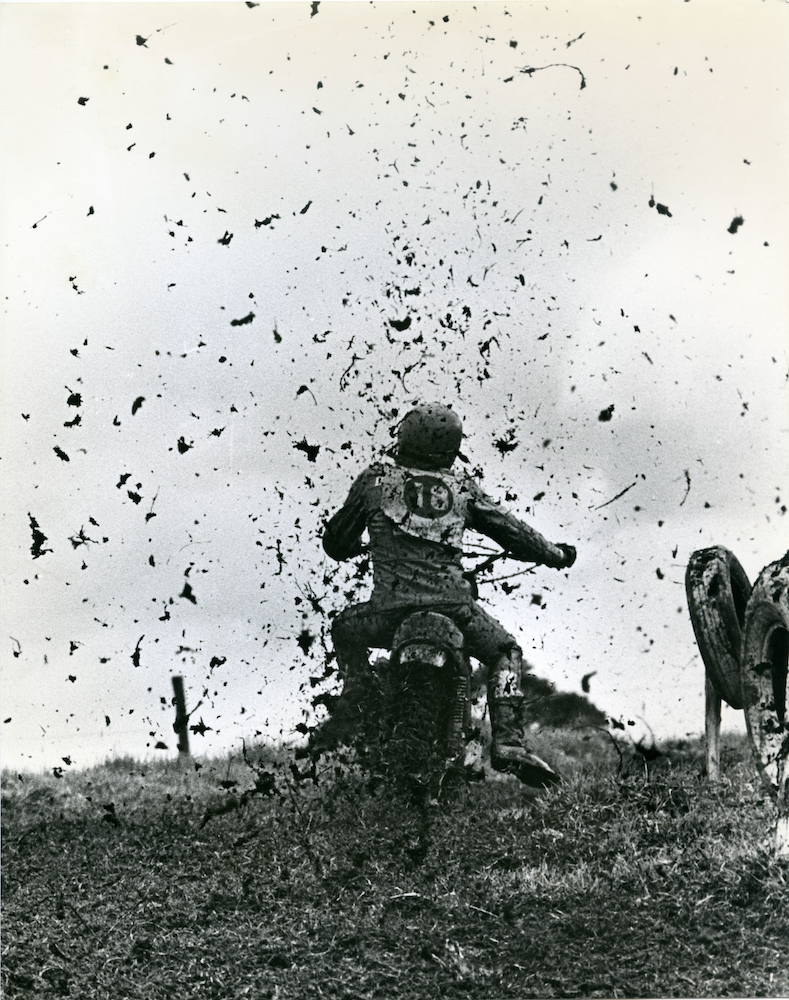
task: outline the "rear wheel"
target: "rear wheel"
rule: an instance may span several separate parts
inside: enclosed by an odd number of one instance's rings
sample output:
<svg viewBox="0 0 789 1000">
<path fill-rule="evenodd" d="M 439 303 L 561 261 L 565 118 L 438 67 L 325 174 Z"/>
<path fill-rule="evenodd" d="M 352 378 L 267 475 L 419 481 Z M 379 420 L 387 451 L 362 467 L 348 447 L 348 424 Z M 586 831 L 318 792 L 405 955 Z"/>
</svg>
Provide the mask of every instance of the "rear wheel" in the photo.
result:
<svg viewBox="0 0 789 1000">
<path fill-rule="evenodd" d="M 745 611 L 751 592 L 751 585 L 743 568 L 733 553 L 720 545 L 693 552 L 688 563 L 685 579 L 687 599 L 692 624 L 706 672 L 719 696 L 736 710 L 743 707 L 740 677 L 740 659 Z"/>
<path fill-rule="evenodd" d="M 436 801 L 446 789 L 456 788 L 462 775 L 465 740 L 468 672 L 455 672 L 451 659 L 439 668 L 426 657 L 410 658 L 406 657 L 391 666 L 387 697 L 389 716 L 384 753 L 387 771 L 395 782 L 417 800 Z"/>
<path fill-rule="evenodd" d="M 391 671 L 389 704 L 391 709 L 389 732 L 384 751 L 388 773 L 397 785 L 417 800 L 432 798 L 432 778 L 441 755 L 441 733 L 438 718 L 442 704 L 445 687 L 441 674 L 417 662 L 397 664 Z"/>
</svg>

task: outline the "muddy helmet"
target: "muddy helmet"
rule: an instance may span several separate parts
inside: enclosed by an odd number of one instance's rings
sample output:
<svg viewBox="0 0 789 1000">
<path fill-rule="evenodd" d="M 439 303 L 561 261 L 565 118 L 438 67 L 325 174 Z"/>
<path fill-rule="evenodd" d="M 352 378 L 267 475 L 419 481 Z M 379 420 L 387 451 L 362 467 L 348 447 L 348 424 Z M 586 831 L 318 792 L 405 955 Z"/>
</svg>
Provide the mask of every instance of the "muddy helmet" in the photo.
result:
<svg viewBox="0 0 789 1000">
<path fill-rule="evenodd" d="M 399 425 L 396 457 L 399 464 L 425 469 L 450 468 L 458 454 L 462 438 L 462 421 L 449 407 L 435 403 L 418 405 L 404 416 Z"/>
</svg>

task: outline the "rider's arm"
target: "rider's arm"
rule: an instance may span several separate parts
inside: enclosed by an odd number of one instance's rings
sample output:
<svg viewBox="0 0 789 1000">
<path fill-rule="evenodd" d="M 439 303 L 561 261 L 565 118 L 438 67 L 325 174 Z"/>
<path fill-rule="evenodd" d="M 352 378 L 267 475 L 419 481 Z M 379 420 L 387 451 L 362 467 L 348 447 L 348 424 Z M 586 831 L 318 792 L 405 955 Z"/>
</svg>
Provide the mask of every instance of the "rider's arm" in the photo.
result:
<svg viewBox="0 0 789 1000">
<path fill-rule="evenodd" d="M 469 502 L 470 527 L 493 539 L 513 557 L 522 561 L 534 562 L 555 568 L 562 568 L 570 564 L 566 547 L 552 543 L 534 529 L 505 510 L 479 490 Z"/>
<path fill-rule="evenodd" d="M 361 536 L 366 526 L 367 515 L 365 500 L 365 493 L 369 480 L 369 470 L 366 470 L 354 483 L 343 506 L 327 523 L 322 540 L 324 549 L 331 558 L 340 561 L 352 558 L 362 552 Z"/>
</svg>

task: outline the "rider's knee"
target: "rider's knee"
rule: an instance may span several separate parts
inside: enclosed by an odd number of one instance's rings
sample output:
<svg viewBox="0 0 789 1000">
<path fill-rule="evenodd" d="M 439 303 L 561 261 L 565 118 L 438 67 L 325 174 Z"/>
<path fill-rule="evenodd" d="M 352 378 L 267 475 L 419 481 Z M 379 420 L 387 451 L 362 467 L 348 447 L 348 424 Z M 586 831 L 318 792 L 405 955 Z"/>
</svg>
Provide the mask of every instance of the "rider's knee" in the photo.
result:
<svg viewBox="0 0 789 1000">
<path fill-rule="evenodd" d="M 521 675 L 523 667 L 523 657 L 522 650 L 516 643 L 502 652 L 491 668 L 489 683 L 489 698 L 496 700 L 522 698 Z"/>
<path fill-rule="evenodd" d="M 514 641 L 509 647 L 502 649 L 497 662 L 503 665 L 508 665 L 513 670 L 519 673 L 523 668 L 523 652 L 521 647 Z"/>
</svg>

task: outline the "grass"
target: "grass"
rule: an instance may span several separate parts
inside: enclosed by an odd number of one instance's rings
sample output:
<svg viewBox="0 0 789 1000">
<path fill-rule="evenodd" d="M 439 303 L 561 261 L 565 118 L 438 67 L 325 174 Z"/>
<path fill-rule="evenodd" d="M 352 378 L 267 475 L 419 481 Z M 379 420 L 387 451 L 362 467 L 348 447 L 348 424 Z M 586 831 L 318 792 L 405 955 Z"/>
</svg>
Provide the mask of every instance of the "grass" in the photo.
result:
<svg viewBox="0 0 789 1000">
<path fill-rule="evenodd" d="M 293 778 L 284 752 L 259 752 L 251 767 L 240 759 L 206 763 L 199 769 L 124 760 L 61 777 L 3 775 L 2 983 L 4 997 L 157 998 L 381 998 L 720 997 L 789 996 L 789 865 L 772 857 L 773 805 L 765 797 L 742 738 L 725 743 L 722 781 L 714 785 L 704 779 L 702 746 L 676 743 L 652 763 L 617 754 L 603 736 L 556 732 L 541 735 L 568 777 L 560 788 L 534 794 L 511 779 L 492 779 L 460 791 L 457 800 L 428 816 L 398 800 L 385 785 L 371 791 L 363 776 L 336 760 L 324 764 L 317 783 Z"/>
</svg>

